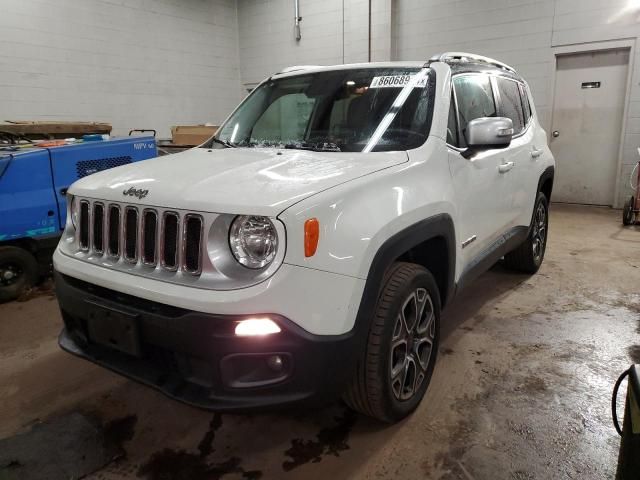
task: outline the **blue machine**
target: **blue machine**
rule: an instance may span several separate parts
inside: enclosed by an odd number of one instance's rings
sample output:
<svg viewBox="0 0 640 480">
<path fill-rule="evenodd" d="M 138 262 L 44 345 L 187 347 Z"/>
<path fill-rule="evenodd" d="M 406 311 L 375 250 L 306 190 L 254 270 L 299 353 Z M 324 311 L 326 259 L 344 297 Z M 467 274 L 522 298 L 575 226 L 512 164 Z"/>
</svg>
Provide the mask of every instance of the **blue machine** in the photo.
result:
<svg viewBox="0 0 640 480">
<path fill-rule="evenodd" d="M 15 298 L 23 289 L 32 285 L 44 268 L 48 268 L 51 253 L 56 245 L 66 221 L 66 191 L 71 184 L 78 179 L 102 170 L 156 157 L 158 153 L 154 137 L 127 137 L 102 141 L 94 141 L 47 148 L 17 148 L 9 146 L 0 146 L 0 302 Z"/>
</svg>

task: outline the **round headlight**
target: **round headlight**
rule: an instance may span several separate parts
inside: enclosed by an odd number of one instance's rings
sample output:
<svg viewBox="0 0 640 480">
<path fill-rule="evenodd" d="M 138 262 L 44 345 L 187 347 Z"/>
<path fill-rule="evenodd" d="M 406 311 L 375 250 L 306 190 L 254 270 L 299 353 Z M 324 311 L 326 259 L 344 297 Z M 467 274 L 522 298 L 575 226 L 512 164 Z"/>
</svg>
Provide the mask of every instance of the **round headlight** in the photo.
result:
<svg viewBox="0 0 640 480">
<path fill-rule="evenodd" d="M 243 216 L 236 217 L 231 225 L 229 235 L 229 242 L 231 250 L 234 256 L 239 263 L 247 268 L 256 269 L 263 268 L 271 263 L 275 257 L 278 243 L 277 233 L 273 224 L 267 217 L 257 216 Z"/>
</svg>

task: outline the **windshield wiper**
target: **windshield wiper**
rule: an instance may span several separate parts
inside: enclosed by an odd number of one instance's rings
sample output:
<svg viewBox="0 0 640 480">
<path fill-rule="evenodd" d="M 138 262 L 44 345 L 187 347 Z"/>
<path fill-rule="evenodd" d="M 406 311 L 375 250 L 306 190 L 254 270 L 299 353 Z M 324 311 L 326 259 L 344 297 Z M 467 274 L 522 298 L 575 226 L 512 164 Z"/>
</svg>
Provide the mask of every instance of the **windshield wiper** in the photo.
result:
<svg viewBox="0 0 640 480">
<path fill-rule="evenodd" d="M 284 149 L 294 149 L 316 151 L 321 152 L 319 151 L 341 152 L 341 148 L 337 144 L 328 142 L 308 143 L 303 142 L 298 144 L 288 144 L 284 145 Z"/>
<path fill-rule="evenodd" d="M 219 139 L 215 137 L 211 137 L 211 142 L 214 142 L 222 145 L 228 148 L 236 148 L 236 146 L 230 143 Z"/>
</svg>

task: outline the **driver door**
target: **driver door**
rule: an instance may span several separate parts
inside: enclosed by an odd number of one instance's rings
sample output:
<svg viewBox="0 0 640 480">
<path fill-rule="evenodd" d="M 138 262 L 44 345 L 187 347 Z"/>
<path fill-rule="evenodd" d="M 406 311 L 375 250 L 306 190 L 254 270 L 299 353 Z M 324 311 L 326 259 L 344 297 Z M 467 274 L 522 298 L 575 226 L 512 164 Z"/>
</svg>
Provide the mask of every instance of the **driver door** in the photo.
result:
<svg viewBox="0 0 640 480">
<path fill-rule="evenodd" d="M 496 102 L 490 77 L 485 74 L 466 74 L 453 77 L 453 92 L 451 100 L 447 137 L 448 151 L 448 159 L 456 200 L 458 215 L 457 229 L 458 235 L 457 240 L 461 246 L 462 272 L 474 266 L 489 252 L 505 231 L 508 222 L 507 215 L 510 205 L 511 196 L 507 177 L 509 172 L 505 170 L 505 149 L 491 149 L 476 153 L 469 160 L 461 155 L 466 148 L 465 132 L 468 122 L 477 118 L 497 116 Z"/>
</svg>

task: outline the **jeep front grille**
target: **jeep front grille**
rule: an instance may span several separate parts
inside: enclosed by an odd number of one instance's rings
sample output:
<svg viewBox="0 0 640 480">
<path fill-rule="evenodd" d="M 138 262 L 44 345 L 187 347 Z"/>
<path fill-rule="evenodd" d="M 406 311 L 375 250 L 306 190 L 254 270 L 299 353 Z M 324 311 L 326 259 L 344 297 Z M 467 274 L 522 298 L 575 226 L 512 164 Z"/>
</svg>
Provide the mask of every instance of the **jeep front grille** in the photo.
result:
<svg viewBox="0 0 640 480">
<path fill-rule="evenodd" d="M 202 248 L 204 225 L 202 216 L 194 213 L 180 213 L 173 211 L 151 208 L 142 208 L 132 205 L 105 204 L 101 202 L 82 199 L 79 204 L 79 215 L 77 239 L 80 250 L 87 252 L 92 256 L 104 256 L 112 261 L 121 261 L 136 265 L 140 264 L 151 269 L 159 268 L 169 272 L 179 271 L 192 275 L 200 275 L 202 268 Z"/>
</svg>

